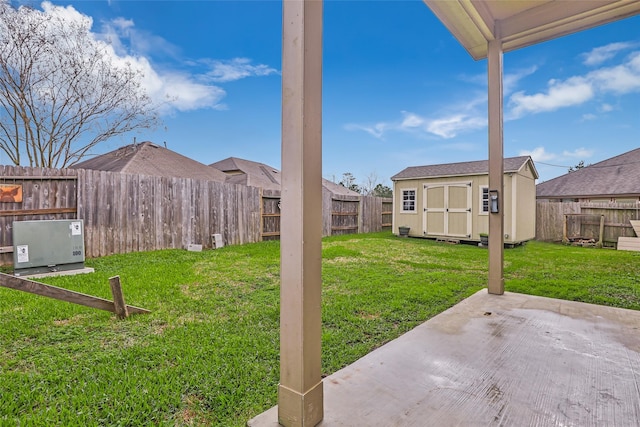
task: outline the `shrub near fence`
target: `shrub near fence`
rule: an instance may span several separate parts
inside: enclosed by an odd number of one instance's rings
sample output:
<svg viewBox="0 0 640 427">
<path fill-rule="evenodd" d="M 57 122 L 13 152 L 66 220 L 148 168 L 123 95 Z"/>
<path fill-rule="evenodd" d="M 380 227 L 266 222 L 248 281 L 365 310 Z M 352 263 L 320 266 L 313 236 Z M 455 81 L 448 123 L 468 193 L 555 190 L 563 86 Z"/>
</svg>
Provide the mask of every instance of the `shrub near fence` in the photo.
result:
<svg viewBox="0 0 640 427">
<path fill-rule="evenodd" d="M 581 214 L 580 216 L 574 215 L 567 216 L 567 237 L 580 237 L 588 239 L 598 239 L 600 218 L 604 214 L 604 243 L 611 246 L 617 243 L 618 237 L 631 237 L 635 235 L 629 220 L 640 219 L 640 204 L 634 203 L 596 203 L 574 202 L 559 202 L 537 201 L 536 239 L 546 241 L 561 241 L 563 237 L 563 226 L 566 214 Z"/>
</svg>

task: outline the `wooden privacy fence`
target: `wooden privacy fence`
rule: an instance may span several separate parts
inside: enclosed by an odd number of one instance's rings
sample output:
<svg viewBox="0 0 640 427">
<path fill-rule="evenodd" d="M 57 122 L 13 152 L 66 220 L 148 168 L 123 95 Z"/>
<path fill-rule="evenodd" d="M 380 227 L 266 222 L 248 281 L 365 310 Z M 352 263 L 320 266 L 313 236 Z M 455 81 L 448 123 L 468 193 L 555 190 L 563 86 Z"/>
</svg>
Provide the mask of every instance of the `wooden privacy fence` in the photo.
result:
<svg viewBox="0 0 640 427">
<path fill-rule="evenodd" d="M 536 239 L 546 241 L 561 241 L 564 233 L 569 238 L 578 238 L 599 240 L 601 229 L 601 218 L 604 218 L 602 233 L 603 245 L 613 246 L 618 241 L 618 237 L 634 237 L 634 231 L 629 221 L 640 219 L 640 204 L 634 203 L 601 203 L 537 201 L 536 218 Z"/>
<path fill-rule="evenodd" d="M 13 246 L 12 225 L 14 221 L 31 220 L 83 219 L 85 234 L 85 255 L 91 258 L 110 254 L 186 247 L 191 244 L 213 247 L 212 236 L 219 233 L 227 246 L 280 238 L 280 191 L 262 191 L 255 187 L 198 180 L 137 175 L 78 169 L 61 170 L 38 168 L 0 166 L 0 185 L 13 191 L 19 185 L 21 201 L 4 199 L 0 203 L 0 264 L 11 264 L 13 260 Z M 362 196 L 337 196 L 323 189 L 323 235 L 379 231 L 391 226 L 391 199 Z"/>
<path fill-rule="evenodd" d="M 113 253 L 122 253 L 170 248 L 184 248 L 190 244 L 200 244 L 204 247 L 212 247 L 212 234 L 221 234 L 225 244 L 241 244 L 259 241 L 260 232 L 260 192 L 258 188 L 209 181 L 112 173 L 100 171 L 78 170 L 78 217 L 85 220 L 86 250 L 87 256 L 101 256 Z"/>
<path fill-rule="evenodd" d="M 13 263 L 12 246 L 12 221 L 55 219 L 83 219 L 85 232 L 85 256 L 95 257 L 118 253 L 185 247 L 190 244 L 201 244 L 205 247 L 212 247 L 212 235 L 221 234 L 225 244 L 241 244 L 260 241 L 260 192 L 258 188 L 208 181 L 135 175 L 86 170 L 60 170 L 4 166 L 0 184 L 22 185 L 23 195 L 22 202 L 0 203 L 0 248 L 0 265 Z"/>
<path fill-rule="evenodd" d="M 392 222 L 392 199 L 368 196 L 356 196 L 336 195 L 323 188 L 323 236 L 374 232 L 390 229 Z M 264 190 L 262 197 L 261 225 L 262 235 L 262 240 L 277 240 L 280 236 L 280 191 L 270 191 Z"/>
<path fill-rule="evenodd" d="M 270 190 L 264 190 L 262 195 L 261 206 L 262 207 L 261 214 L 261 232 L 262 240 L 278 240 L 280 235 L 280 218 L 281 216 L 280 211 L 281 207 L 280 198 L 280 191 Z"/>
</svg>

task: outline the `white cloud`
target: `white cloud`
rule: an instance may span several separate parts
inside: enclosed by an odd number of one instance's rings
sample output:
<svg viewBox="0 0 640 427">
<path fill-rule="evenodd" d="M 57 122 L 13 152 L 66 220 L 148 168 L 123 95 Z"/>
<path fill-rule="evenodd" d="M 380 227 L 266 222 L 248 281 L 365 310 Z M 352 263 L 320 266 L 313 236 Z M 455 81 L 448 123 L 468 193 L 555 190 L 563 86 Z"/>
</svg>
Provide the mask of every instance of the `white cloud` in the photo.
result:
<svg viewBox="0 0 640 427">
<path fill-rule="evenodd" d="M 92 18 L 82 14 L 74 9 L 73 6 L 57 6 L 48 1 L 44 1 L 42 4 L 42 9 L 45 15 L 54 16 L 63 19 L 68 22 L 90 22 L 90 27 L 93 22 Z"/>
<path fill-rule="evenodd" d="M 382 122 L 376 124 L 367 126 L 368 125 L 352 124 L 354 123 L 344 125 L 345 130 L 355 131 L 359 130 L 360 131 L 364 131 L 368 133 L 374 137 L 378 139 L 383 139 L 385 133 L 389 128 L 389 124 Z"/>
<path fill-rule="evenodd" d="M 278 70 L 263 64 L 252 65 L 250 59 L 244 58 L 236 58 L 224 61 L 218 60 L 213 60 L 203 61 L 212 69 L 204 74 L 203 78 L 209 81 L 220 83 L 233 81 L 252 76 L 267 76 L 273 74 L 278 74 Z"/>
<path fill-rule="evenodd" d="M 620 65 L 599 68 L 582 75 L 577 75 L 564 79 L 553 79 L 549 81 L 545 90 L 534 93 L 528 93 L 523 90 L 513 92 L 522 79 L 535 73 L 540 67 L 534 66 L 520 69 L 504 75 L 503 90 L 508 99 L 505 103 L 505 120 L 514 120 L 529 114 L 551 112 L 564 108 L 582 105 L 597 98 L 609 95 L 620 95 L 640 91 L 640 51 L 630 52 Z M 485 90 L 464 104 L 446 106 L 438 110 L 447 112 L 436 117 L 431 117 L 411 112 L 402 112 L 403 118 L 393 121 L 382 121 L 372 125 L 350 124 L 344 127 L 349 130 L 362 130 L 381 140 L 386 133 L 391 131 L 410 132 L 419 135 L 451 139 L 462 133 L 480 129 L 487 126 L 486 109 L 486 74 L 464 75 L 458 77 L 461 81 L 484 86 Z M 618 43 L 594 49 L 584 56 L 593 66 L 613 57 L 619 52 L 633 48 L 638 45 L 631 43 Z M 598 110 L 602 112 L 612 111 L 613 107 L 608 103 L 602 103 Z M 581 120 L 592 120 L 598 117 L 594 114 L 584 114 Z M 539 156 L 557 156 L 546 152 L 535 152 Z"/>
<path fill-rule="evenodd" d="M 472 76 L 463 75 L 458 78 L 466 82 L 484 86 L 485 89 L 474 94 L 472 98 L 464 102 L 440 109 L 447 112 L 435 117 L 428 117 L 412 112 L 402 111 L 402 118 L 398 120 L 389 122 L 380 122 L 373 125 L 351 124 L 345 125 L 345 129 L 364 131 L 379 139 L 383 139 L 385 134 L 391 131 L 412 133 L 419 136 L 434 137 L 445 139 L 451 139 L 463 133 L 485 128 L 487 124 L 486 109 L 487 104 L 486 83 L 486 73 Z M 504 89 L 510 91 L 516 87 L 520 80 L 532 74 L 537 70 L 536 65 L 504 75 Z"/>
<path fill-rule="evenodd" d="M 513 94 L 508 103 L 511 108 L 509 115 L 510 118 L 517 118 L 529 113 L 534 113 L 553 111 L 565 107 L 581 104 L 594 97 L 594 91 L 591 83 L 583 77 L 573 77 L 563 82 L 552 80 L 549 83 L 549 90 L 545 93 L 540 93 L 532 95 L 525 95 L 524 91 L 520 91 Z"/>
<path fill-rule="evenodd" d="M 583 114 L 582 119 L 582 121 L 587 121 L 594 120 L 598 117 L 596 115 L 591 113 L 586 113 L 588 114 Z"/>
<path fill-rule="evenodd" d="M 479 129 L 487 126 L 486 111 L 486 93 L 482 92 L 463 103 L 451 106 L 448 112 L 435 117 L 423 116 L 417 113 L 406 111 L 401 111 L 402 118 L 389 122 L 379 122 L 373 125 L 351 124 L 344 125 L 346 130 L 357 130 L 364 131 L 379 139 L 384 139 L 384 135 L 390 131 L 409 133 L 422 137 L 437 137 L 445 139 L 451 139 L 462 133 Z"/>
<path fill-rule="evenodd" d="M 516 71 L 512 73 L 506 73 L 503 78 L 503 93 L 506 95 L 510 94 L 517 86 L 520 80 L 536 72 L 538 68 L 537 66 L 532 66 L 525 69 L 521 69 Z"/>
<path fill-rule="evenodd" d="M 121 35 L 125 34 L 129 34 L 135 23 L 131 20 L 126 20 L 123 18 L 118 18 L 109 24 L 102 25 L 102 34 L 96 34 L 96 38 L 99 38 L 112 45 L 115 51 L 119 55 L 125 55 L 129 54 L 129 50 L 121 40 Z"/>
<path fill-rule="evenodd" d="M 211 83 L 223 83 L 251 76 L 265 76 L 279 72 L 265 64 L 252 65 L 250 59 L 238 58 L 227 60 L 200 59 L 195 61 L 181 60 L 183 70 L 161 68 L 149 59 L 154 55 L 175 58 L 180 57 L 180 49 L 163 38 L 137 28 L 132 20 L 121 17 L 102 24 L 100 30 L 90 34 L 96 42 L 105 44 L 105 49 L 116 64 L 130 64 L 143 73 L 142 87 L 159 108 L 161 114 L 170 114 L 175 111 L 187 111 L 206 108 L 223 109 L 227 107 L 220 102 L 226 95 L 226 90 Z M 80 13 L 71 6 L 56 6 L 45 0 L 42 4 L 43 13 L 58 16 L 69 22 L 88 21 L 90 28 L 93 23 L 91 18 Z M 208 68 L 204 73 L 201 69 L 203 64 Z"/>
<path fill-rule="evenodd" d="M 448 139 L 452 138 L 463 132 L 482 128 L 487 125 L 487 119 L 483 117 L 464 115 L 464 113 L 432 120 L 427 123 L 425 128 L 429 133 Z"/>
<path fill-rule="evenodd" d="M 539 67 L 535 65 L 530 67 L 519 69 L 509 73 L 505 73 L 503 77 L 503 92 L 507 94 L 511 93 L 522 79 L 536 72 Z M 486 88 L 488 85 L 488 78 L 486 73 L 475 75 L 467 75 L 465 74 L 458 76 L 459 80 Z"/>
<path fill-rule="evenodd" d="M 584 160 L 593 156 L 594 151 L 583 147 L 571 151 L 565 150 L 561 154 L 548 152 L 544 147 L 540 146 L 530 150 L 521 150 L 519 153 L 520 156 L 531 156 L 535 163 L 536 162 L 543 163 L 551 161 L 558 164 L 549 166 L 559 166 L 568 168 L 567 164 L 571 164 L 577 159 Z M 564 163 L 564 167 L 560 165 Z"/>
<path fill-rule="evenodd" d="M 629 58 L 627 62 L 617 66 L 596 70 L 588 74 L 587 78 L 591 80 L 596 88 L 602 92 L 612 92 L 618 94 L 623 94 L 638 91 L 640 91 L 640 52 L 634 52 Z"/>
<path fill-rule="evenodd" d="M 425 121 L 424 119 L 413 113 L 404 112 L 402 113 L 406 116 L 405 117 L 400 126 L 402 128 L 415 128 L 423 126 Z"/>
<path fill-rule="evenodd" d="M 568 150 L 563 151 L 562 156 L 565 158 L 572 158 L 581 159 L 583 160 L 592 156 L 594 152 L 593 150 L 590 150 L 583 147 L 576 149 L 573 151 L 566 151 Z"/>
<path fill-rule="evenodd" d="M 537 147 L 532 150 L 520 150 L 519 155 L 522 156 L 530 156 L 535 161 L 543 162 L 550 161 L 556 158 L 558 156 L 555 154 L 546 152 L 545 147 Z"/>
<path fill-rule="evenodd" d="M 149 95 L 159 106 L 161 114 L 170 114 L 174 111 L 189 111 L 206 108 L 225 109 L 224 105 L 219 102 L 226 96 L 226 92 L 217 86 L 201 84 L 193 81 L 191 76 L 176 72 L 166 72 L 160 75 L 150 65 L 144 69 L 144 78 L 143 83 Z"/>
<path fill-rule="evenodd" d="M 599 65 L 604 62 L 614 57 L 618 52 L 632 48 L 636 46 L 636 44 L 628 42 L 619 42 L 613 43 L 592 49 L 590 52 L 584 53 L 581 55 L 584 59 L 583 64 L 590 66 L 594 66 Z"/>
<path fill-rule="evenodd" d="M 506 115 L 506 119 L 515 119 L 530 114 L 554 111 L 562 108 L 580 105 L 592 99 L 597 95 L 605 95 L 609 94 L 622 95 L 640 91 L 640 50 L 628 55 L 624 62 L 619 65 L 599 68 L 588 73 L 583 76 L 573 76 L 563 81 L 551 80 L 546 91 L 528 95 L 523 91 L 516 92 L 511 96 L 507 105 L 510 109 Z M 609 104 L 603 104 L 603 111 L 609 111 Z"/>
<path fill-rule="evenodd" d="M 383 139 L 386 133 L 391 131 L 413 133 L 424 136 L 437 136 L 444 139 L 450 139 L 455 137 L 461 133 L 486 127 L 487 123 L 486 117 L 481 115 L 457 113 L 437 118 L 427 118 L 414 113 L 402 111 L 403 119 L 396 122 L 381 122 L 371 125 L 349 124 L 345 125 L 345 129 L 353 131 L 356 130 L 364 131 L 379 139 Z"/>
</svg>

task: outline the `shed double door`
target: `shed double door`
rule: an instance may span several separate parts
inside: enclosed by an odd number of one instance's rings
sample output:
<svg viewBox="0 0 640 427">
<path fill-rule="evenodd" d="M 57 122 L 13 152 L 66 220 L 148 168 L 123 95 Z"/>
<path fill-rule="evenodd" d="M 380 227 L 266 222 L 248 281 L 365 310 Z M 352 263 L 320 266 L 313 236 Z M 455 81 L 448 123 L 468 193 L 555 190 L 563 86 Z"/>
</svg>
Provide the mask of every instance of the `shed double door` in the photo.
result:
<svg viewBox="0 0 640 427">
<path fill-rule="evenodd" d="M 467 238 L 471 238 L 472 216 L 472 189 L 471 182 L 464 182 L 460 183 L 434 184 L 424 184 L 423 230 L 425 235 Z"/>
</svg>

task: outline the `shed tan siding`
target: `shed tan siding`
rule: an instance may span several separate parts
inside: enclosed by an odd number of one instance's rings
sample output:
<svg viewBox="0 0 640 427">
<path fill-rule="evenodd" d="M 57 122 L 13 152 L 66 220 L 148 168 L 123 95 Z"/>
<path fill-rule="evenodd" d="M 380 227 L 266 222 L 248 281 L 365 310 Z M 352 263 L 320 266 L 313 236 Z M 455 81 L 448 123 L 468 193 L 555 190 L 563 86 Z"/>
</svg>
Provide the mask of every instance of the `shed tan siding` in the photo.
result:
<svg viewBox="0 0 640 427">
<path fill-rule="evenodd" d="M 447 234 L 442 233 L 444 226 L 440 224 L 438 205 L 443 208 L 444 200 L 444 193 L 439 187 L 470 182 L 471 227 L 469 240 L 479 241 L 479 233 L 488 233 L 488 222 L 489 214 L 481 212 L 481 203 L 482 187 L 488 187 L 488 174 L 481 175 L 407 179 L 394 181 L 394 205 L 393 232 L 397 234 L 399 226 L 410 226 L 409 236 L 418 237 L 437 237 L 441 235 L 460 238 L 459 231 L 465 221 L 462 215 L 452 219 L 449 225 L 457 231 Z M 518 243 L 535 238 L 535 174 L 527 165 L 518 172 L 506 173 L 504 177 L 504 230 L 506 243 Z M 403 194 L 404 190 L 416 190 L 416 208 L 414 212 L 402 212 Z M 459 199 L 465 197 L 467 193 L 460 191 L 453 191 L 448 194 L 456 200 L 449 200 L 448 208 L 460 208 L 467 202 Z M 428 206 L 425 202 L 426 186 L 430 189 Z"/>
<path fill-rule="evenodd" d="M 422 207 L 424 203 L 420 182 L 415 179 L 410 181 L 400 181 L 395 183 L 393 192 L 394 204 L 393 227 L 393 232 L 398 234 L 398 227 L 403 226 L 410 226 L 410 236 L 422 236 Z M 415 190 L 416 198 L 414 212 L 402 212 L 403 200 L 403 190 Z"/>
<path fill-rule="evenodd" d="M 516 242 L 528 241 L 535 238 L 536 230 L 536 201 L 535 197 L 536 193 L 535 180 L 531 171 L 527 169 L 513 175 L 513 179 L 516 180 L 516 198 L 513 205 L 517 206 L 517 221 L 515 229 L 515 233 L 512 239 Z"/>
</svg>

